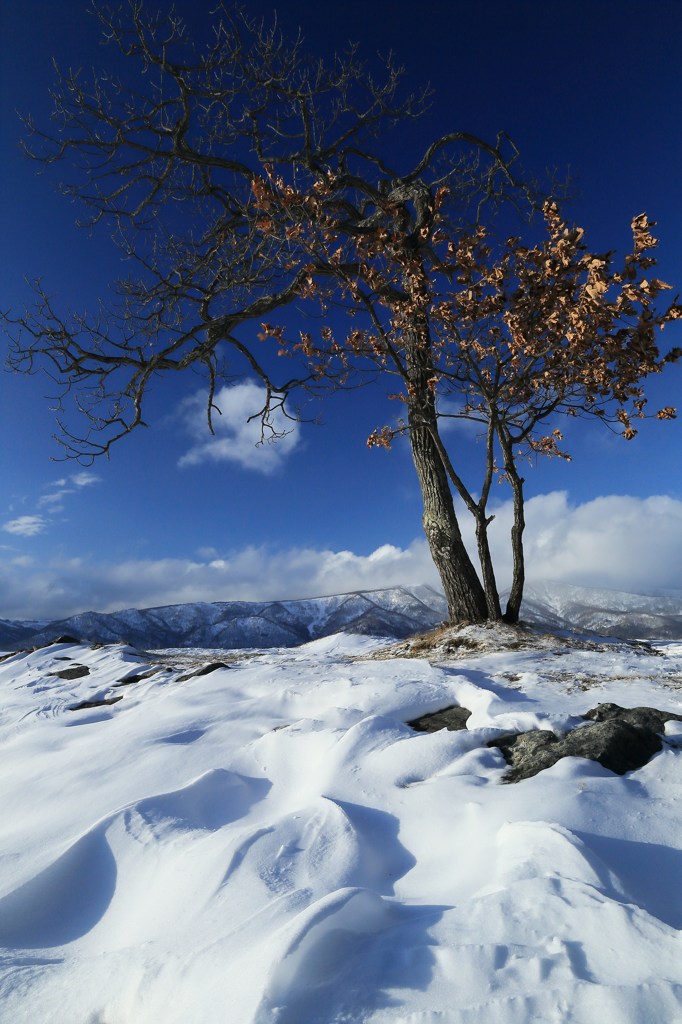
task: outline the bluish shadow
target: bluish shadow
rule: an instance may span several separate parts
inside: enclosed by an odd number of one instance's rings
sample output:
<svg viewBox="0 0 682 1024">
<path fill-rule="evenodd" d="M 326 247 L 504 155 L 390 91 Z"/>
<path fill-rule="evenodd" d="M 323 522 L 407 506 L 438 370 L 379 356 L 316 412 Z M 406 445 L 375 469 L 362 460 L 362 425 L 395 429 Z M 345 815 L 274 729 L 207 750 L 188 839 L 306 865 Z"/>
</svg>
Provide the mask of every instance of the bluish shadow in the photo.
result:
<svg viewBox="0 0 682 1024">
<path fill-rule="evenodd" d="M 64 945 L 82 937 L 99 922 L 107 910 L 115 891 L 117 875 L 116 862 L 105 835 L 105 826 L 100 826 L 79 839 L 61 856 L 39 874 L 0 900 L 0 945 L 10 948 L 36 949 Z"/>
<path fill-rule="evenodd" d="M 659 844 L 603 836 L 592 833 L 574 831 L 588 850 L 592 850 L 609 869 L 618 877 L 625 891 L 633 902 L 664 923 L 678 930 L 682 928 L 682 851 Z"/>
</svg>

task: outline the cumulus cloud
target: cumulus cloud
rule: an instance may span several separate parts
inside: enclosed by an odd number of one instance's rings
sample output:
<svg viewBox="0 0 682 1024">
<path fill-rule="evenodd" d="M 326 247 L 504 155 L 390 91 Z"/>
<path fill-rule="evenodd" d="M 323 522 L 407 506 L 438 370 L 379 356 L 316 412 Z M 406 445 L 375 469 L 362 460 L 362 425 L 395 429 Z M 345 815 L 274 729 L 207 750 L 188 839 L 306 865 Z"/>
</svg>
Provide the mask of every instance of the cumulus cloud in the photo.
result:
<svg viewBox="0 0 682 1024">
<path fill-rule="evenodd" d="M 302 546 L 275 551 L 264 546 L 251 546 L 216 557 L 211 550 L 189 559 L 129 560 L 115 564 L 84 559 L 54 560 L 45 564 L 0 560 L 0 601 L 5 618 L 56 618 L 86 610 L 111 611 L 126 607 L 148 607 L 194 601 L 263 600 L 298 598 L 415 583 L 439 583 L 424 538 L 418 538 L 404 548 L 386 543 L 368 554 Z M 529 580 L 551 579 L 575 584 L 644 593 L 681 586 L 679 567 L 682 563 L 682 501 L 664 496 L 643 499 L 625 496 L 608 496 L 573 505 L 565 492 L 556 492 L 528 500 L 526 545 Z M 511 503 L 499 504 L 490 534 L 500 587 L 508 583 L 512 571 L 507 539 L 512 517 Z M 464 514 L 461 519 L 464 535 L 474 553 L 473 531 Z"/>
<path fill-rule="evenodd" d="M 71 477 L 71 481 L 75 486 L 80 488 L 90 486 L 101 481 L 101 478 L 95 474 L 86 470 L 73 474 Z"/>
<path fill-rule="evenodd" d="M 572 503 L 566 492 L 562 491 L 532 498 L 527 502 L 525 542 L 528 579 L 550 579 L 581 585 L 642 592 L 682 586 L 680 570 L 682 563 L 682 501 L 666 496 L 640 498 L 623 495 L 602 496 L 583 503 Z M 513 517 L 512 502 L 507 502 L 494 509 L 496 516 L 491 528 L 493 554 L 500 579 L 509 580 L 511 576 L 511 561 L 508 542 Z"/>
<path fill-rule="evenodd" d="M 197 601 L 260 600 L 301 598 L 415 582 L 438 582 L 425 541 L 417 540 L 406 548 L 384 545 L 368 555 L 302 547 L 275 552 L 265 547 L 248 547 L 225 556 L 208 560 L 171 558 L 130 560 L 114 564 L 79 558 L 59 559 L 33 567 L 32 571 L 13 565 L 10 560 L 0 565 L 0 600 L 4 617 L 16 619 L 59 618 L 87 610 L 112 611 L 128 607 L 150 607 Z"/>
<path fill-rule="evenodd" d="M 180 459 L 177 465 L 184 467 L 211 462 L 233 462 L 246 469 L 268 474 L 274 472 L 299 444 L 300 429 L 297 423 L 287 420 L 280 411 L 272 415 L 272 425 L 276 432 L 285 435 L 273 440 L 262 440 L 260 419 L 248 420 L 264 406 L 265 391 L 253 382 L 245 382 L 231 387 L 223 387 L 216 395 L 214 401 L 221 414 L 214 413 L 212 421 L 215 434 L 211 435 L 208 430 L 206 411 L 206 396 L 202 392 L 182 402 L 180 414 L 194 443 Z"/>
<path fill-rule="evenodd" d="M 65 489 L 55 490 L 41 496 L 38 501 L 38 507 L 48 507 L 50 511 L 56 511 L 58 507 L 61 508 L 63 503 L 63 499 L 70 494 L 74 493 L 72 489 L 64 488 Z"/>
<path fill-rule="evenodd" d="M 34 536 L 44 531 L 48 522 L 43 516 L 37 515 L 24 515 L 5 522 L 2 526 L 3 530 L 14 535 L 29 537 Z"/>
</svg>

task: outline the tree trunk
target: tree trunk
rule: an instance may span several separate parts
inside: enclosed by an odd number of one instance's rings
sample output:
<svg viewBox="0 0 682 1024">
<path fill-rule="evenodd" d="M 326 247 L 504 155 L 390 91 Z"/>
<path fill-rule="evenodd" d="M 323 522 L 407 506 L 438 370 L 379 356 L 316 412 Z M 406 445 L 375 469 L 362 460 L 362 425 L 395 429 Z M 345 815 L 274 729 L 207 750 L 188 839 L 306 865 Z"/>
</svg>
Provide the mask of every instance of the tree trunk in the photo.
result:
<svg viewBox="0 0 682 1024">
<path fill-rule="evenodd" d="M 422 522 L 432 558 L 440 576 L 448 606 L 448 620 L 453 623 L 466 620 L 480 622 L 488 618 L 485 593 L 462 539 L 446 469 L 438 447 L 437 419 L 433 387 L 434 375 L 433 356 L 428 318 L 423 311 L 424 295 L 428 294 L 425 271 L 419 255 L 415 255 L 414 265 L 405 273 L 404 286 L 413 303 L 412 322 L 403 335 L 406 375 L 408 414 L 408 428 L 414 462 L 421 488 L 424 508 Z M 415 248 L 419 245 L 419 234 L 425 220 L 432 216 L 433 206 L 422 202 L 423 197 L 420 193 L 413 199 L 417 217 L 414 228 Z"/>
<path fill-rule="evenodd" d="M 485 593 L 463 542 L 455 512 L 452 494 L 443 465 L 428 428 L 424 426 L 422 415 L 410 409 L 408 416 L 409 433 L 413 457 L 422 492 L 424 509 L 422 522 L 432 557 L 440 576 L 448 606 L 449 622 L 485 621 L 488 615 Z"/>
<path fill-rule="evenodd" d="M 486 517 L 486 506 L 494 465 L 491 429 L 489 433 L 487 449 L 487 469 L 481 499 L 477 503 L 455 470 L 438 432 L 436 419 L 430 429 L 430 433 L 441 462 L 447 476 L 475 520 L 477 545 L 488 614 L 488 619 L 495 620 L 502 618 L 498 591 L 488 539 L 488 527 L 493 517 Z"/>
<path fill-rule="evenodd" d="M 476 518 L 476 531 L 478 552 L 487 604 L 488 618 L 496 621 L 502 617 L 498 591 L 488 539 L 487 529 L 492 518 L 485 517 L 485 510 L 481 509 Z"/>
<path fill-rule="evenodd" d="M 514 518 L 511 533 L 511 541 L 513 561 L 513 577 L 504 617 L 506 621 L 513 624 L 517 622 L 519 618 L 525 580 L 525 564 L 523 542 L 523 534 L 525 526 L 523 484 L 524 480 L 518 473 L 514 462 L 511 442 L 509 438 L 501 435 L 500 439 L 503 452 L 505 473 L 513 491 L 513 508 Z"/>
</svg>

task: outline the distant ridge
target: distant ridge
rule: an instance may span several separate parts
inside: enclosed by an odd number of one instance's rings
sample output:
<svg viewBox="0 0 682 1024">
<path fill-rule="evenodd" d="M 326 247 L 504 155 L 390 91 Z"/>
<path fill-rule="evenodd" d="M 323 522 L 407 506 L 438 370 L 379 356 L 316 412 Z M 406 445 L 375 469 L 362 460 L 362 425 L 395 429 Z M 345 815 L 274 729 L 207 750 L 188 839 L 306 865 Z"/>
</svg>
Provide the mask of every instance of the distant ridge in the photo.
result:
<svg viewBox="0 0 682 1024">
<path fill-rule="evenodd" d="M 39 646 L 63 634 L 100 643 L 128 642 L 140 648 L 199 647 L 220 649 L 290 647 L 342 631 L 398 639 L 434 628 L 448 617 L 444 596 L 427 584 L 356 592 L 309 599 L 267 602 L 190 603 L 145 609 L 129 609 L 112 613 L 88 612 L 47 623 L 0 620 L 0 649 L 9 650 Z M 522 610 L 522 620 L 559 629 L 573 629 L 629 639 L 682 640 L 682 592 L 678 595 L 650 596 L 543 581 L 526 586 Z"/>
<path fill-rule="evenodd" d="M 587 588 L 559 582 L 540 581 L 525 587 L 522 609 L 522 616 L 526 621 L 548 625 L 557 628 L 568 628 L 631 639 L 682 640 L 682 593 L 662 595 L 642 595 L 600 588 Z"/>
<path fill-rule="evenodd" d="M 88 612 L 53 621 L 37 629 L 28 624 L 0 620 L 0 647 L 9 650 L 45 644 L 58 635 L 67 634 L 83 640 L 104 643 L 127 642 L 140 648 L 201 647 L 223 649 L 296 646 L 341 631 L 398 638 L 433 628 L 446 618 L 447 607 L 444 597 L 430 586 L 422 585 L 351 593 L 311 599 L 268 602 L 246 602 L 194 603 L 144 609 L 129 609 L 112 613 Z"/>
</svg>

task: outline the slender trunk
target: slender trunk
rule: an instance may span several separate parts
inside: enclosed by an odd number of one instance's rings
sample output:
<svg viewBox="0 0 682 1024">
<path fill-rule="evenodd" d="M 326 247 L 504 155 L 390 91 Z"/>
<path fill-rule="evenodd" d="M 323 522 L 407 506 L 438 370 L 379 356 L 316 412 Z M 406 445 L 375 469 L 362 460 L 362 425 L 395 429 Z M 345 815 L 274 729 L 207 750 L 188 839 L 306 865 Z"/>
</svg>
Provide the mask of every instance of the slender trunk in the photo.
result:
<svg viewBox="0 0 682 1024">
<path fill-rule="evenodd" d="M 464 544 L 456 517 L 452 495 L 442 463 L 428 428 L 423 424 L 421 414 L 410 411 L 408 418 L 409 433 L 413 457 L 422 492 L 424 510 L 422 521 L 430 552 L 440 576 L 448 606 L 448 614 L 450 622 L 471 621 L 484 621 L 488 616 L 485 594 Z"/>
<path fill-rule="evenodd" d="M 488 539 L 488 527 L 493 517 L 486 517 L 483 509 L 476 515 L 476 533 L 478 553 L 480 562 L 489 618 L 495 620 L 500 619 L 502 615 L 498 591 Z"/>
<path fill-rule="evenodd" d="M 439 435 L 436 422 L 431 430 L 432 437 L 447 475 L 475 521 L 478 553 L 489 619 L 496 620 L 502 617 L 498 591 L 488 539 L 488 526 L 494 517 L 485 515 L 494 467 L 494 453 L 493 449 L 494 427 L 491 419 L 489 426 L 486 449 L 486 471 L 481 496 L 477 503 L 456 471 Z"/>
<path fill-rule="evenodd" d="M 447 474 L 437 444 L 437 421 L 434 398 L 427 382 L 433 373 L 427 329 L 407 335 L 405 348 L 410 387 L 410 397 L 408 401 L 408 430 L 414 462 L 421 489 L 424 509 L 422 522 L 433 560 L 440 576 L 448 606 L 449 622 L 486 621 L 488 614 L 485 593 L 462 539 Z"/>
<path fill-rule="evenodd" d="M 475 510 L 477 543 L 488 609 L 490 618 L 497 619 L 502 617 L 498 591 L 488 539 L 488 527 L 494 516 L 486 517 L 486 509 L 493 477 L 495 460 L 494 455 L 495 419 L 491 408 L 487 429 L 486 440 L 486 469 L 480 498 Z"/>
<path fill-rule="evenodd" d="M 525 580 L 525 564 L 523 542 L 523 534 L 525 526 L 523 484 L 524 480 L 518 473 L 514 460 L 511 440 L 505 432 L 500 438 L 504 459 L 505 473 L 513 490 L 513 523 L 511 531 L 511 542 L 513 561 L 513 577 L 504 617 L 507 622 L 516 623 L 519 618 Z"/>
</svg>

